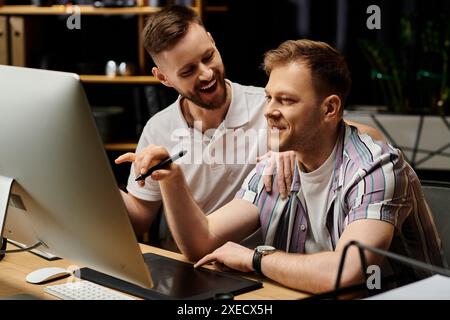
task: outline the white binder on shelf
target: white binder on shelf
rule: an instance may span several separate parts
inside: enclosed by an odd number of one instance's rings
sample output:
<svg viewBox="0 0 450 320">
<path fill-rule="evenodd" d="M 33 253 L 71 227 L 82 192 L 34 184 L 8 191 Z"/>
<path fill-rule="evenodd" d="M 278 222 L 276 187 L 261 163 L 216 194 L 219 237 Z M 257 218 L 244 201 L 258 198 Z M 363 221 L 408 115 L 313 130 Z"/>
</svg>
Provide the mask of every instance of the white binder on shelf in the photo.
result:
<svg viewBox="0 0 450 320">
<path fill-rule="evenodd" d="M 0 64 L 6 65 L 9 64 L 9 57 L 8 38 L 8 24 L 7 17 L 5 16 L 0 16 Z"/>
<path fill-rule="evenodd" d="M 10 30 L 11 46 L 11 65 L 18 66 L 26 66 L 26 54 L 25 31 L 25 21 L 24 17 L 12 16 L 9 19 Z"/>
</svg>

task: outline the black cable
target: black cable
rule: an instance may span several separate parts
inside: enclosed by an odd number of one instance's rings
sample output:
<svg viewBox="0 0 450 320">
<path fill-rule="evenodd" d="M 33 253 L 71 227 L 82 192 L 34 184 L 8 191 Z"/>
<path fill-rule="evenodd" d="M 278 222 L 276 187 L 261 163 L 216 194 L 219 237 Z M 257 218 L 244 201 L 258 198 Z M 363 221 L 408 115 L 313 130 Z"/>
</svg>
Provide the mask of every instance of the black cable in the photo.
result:
<svg viewBox="0 0 450 320">
<path fill-rule="evenodd" d="M 336 279 L 335 290 L 331 293 L 334 293 L 333 296 L 336 299 L 342 289 L 340 287 L 340 283 L 341 281 L 343 268 L 348 250 L 348 248 L 352 246 L 356 246 L 359 250 L 361 261 L 361 265 L 363 274 L 365 279 L 367 279 L 366 271 L 365 269 L 366 263 L 365 256 L 362 250 L 366 250 L 389 258 L 411 266 L 445 276 L 450 277 L 450 270 L 435 266 L 424 263 L 424 262 L 407 257 L 391 252 L 377 248 L 361 244 L 356 241 L 350 241 L 344 248 L 340 261 L 337 278 Z"/>
<path fill-rule="evenodd" d="M 6 240 L 5 238 L 3 242 L 5 243 L 4 248 L 2 243 L 2 250 L 0 250 L 0 255 L 2 255 L 10 253 L 16 253 L 28 251 L 32 250 L 44 244 L 40 241 L 39 241 L 32 245 L 28 247 L 18 249 L 8 250 L 4 250 L 6 247 Z"/>
<path fill-rule="evenodd" d="M 306 298 L 302 298 L 302 300 L 323 300 L 328 299 L 326 300 L 332 299 L 336 300 L 340 296 L 357 292 L 361 292 L 367 290 L 367 283 L 365 282 L 360 283 L 345 287 L 342 287 L 337 290 L 334 290 L 316 294 L 310 296 Z M 387 283 L 395 281 L 399 278 L 397 275 L 390 275 L 381 279 L 383 283 Z"/>
</svg>

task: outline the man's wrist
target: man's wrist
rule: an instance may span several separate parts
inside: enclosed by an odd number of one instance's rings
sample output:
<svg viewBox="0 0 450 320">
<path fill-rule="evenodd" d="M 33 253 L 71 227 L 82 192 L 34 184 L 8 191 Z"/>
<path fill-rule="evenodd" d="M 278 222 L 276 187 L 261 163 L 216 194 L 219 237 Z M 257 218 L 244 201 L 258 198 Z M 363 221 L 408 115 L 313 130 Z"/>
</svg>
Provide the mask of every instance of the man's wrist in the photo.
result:
<svg viewBox="0 0 450 320">
<path fill-rule="evenodd" d="M 182 168 L 178 165 L 174 163 L 170 163 L 170 167 L 164 170 L 169 170 L 170 174 L 165 177 L 166 178 L 159 180 L 160 184 L 164 184 L 168 186 L 175 184 L 179 187 L 180 181 L 184 179 L 184 174 Z"/>
<path fill-rule="evenodd" d="M 262 258 L 267 255 L 274 253 L 276 250 L 274 247 L 270 246 L 262 245 L 264 246 L 260 246 L 256 247 L 253 256 L 252 263 L 252 267 L 255 273 L 259 275 L 264 276 L 263 272 L 262 271 Z"/>
</svg>

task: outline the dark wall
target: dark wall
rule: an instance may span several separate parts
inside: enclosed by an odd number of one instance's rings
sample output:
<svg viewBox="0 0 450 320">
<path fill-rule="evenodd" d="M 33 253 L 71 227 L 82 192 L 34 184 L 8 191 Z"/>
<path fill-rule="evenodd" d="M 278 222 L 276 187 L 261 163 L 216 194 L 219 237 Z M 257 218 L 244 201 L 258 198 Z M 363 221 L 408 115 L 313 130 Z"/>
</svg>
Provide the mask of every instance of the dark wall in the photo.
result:
<svg viewBox="0 0 450 320">
<path fill-rule="evenodd" d="M 354 83 L 348 104 L 384 104 L 383 97 L 377 84 L 370 78 L 371 68 L 361 51 L 360 44 L 361 39 L 377 41 L 390 48 L 397 49 L 401 43 L 400 18 L 411 14 L 419 25 L 428 20 L 438 19 L 443 16 L 450 14 L 450 1 L 440 0 L 275 0 L 231 0 L 219 2 L 228 4 L 229 13 L 207 13 L 205 17 L 206 25 L 216 40 L 225 62 L 228 78 L 241 83 L 264 86 L 266 82 L 266 76 L 260 69 L 264 52 L 277 46 L 285 40 L 303 38 L 325 41 L 341 50 L 346 56 L 352 72 Z M 369 30 L 365 25 L 369 16 L 366 12 L 368 5 L 377 4 L 381 9 L 382 30 Z M 411 57 L 413 62 L 420 63 L 420 57 Z M 211 0 L 207 2 L 214 5 L 217 1 Z"/>
</svg>

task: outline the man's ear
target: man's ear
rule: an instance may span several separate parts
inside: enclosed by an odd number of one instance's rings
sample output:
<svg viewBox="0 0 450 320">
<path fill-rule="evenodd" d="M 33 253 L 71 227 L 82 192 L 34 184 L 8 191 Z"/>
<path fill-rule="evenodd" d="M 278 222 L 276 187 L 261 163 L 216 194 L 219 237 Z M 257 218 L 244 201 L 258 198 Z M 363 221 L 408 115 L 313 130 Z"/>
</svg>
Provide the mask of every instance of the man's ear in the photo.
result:
<svg viewBox="0 0 450 320">
<path fill-rule="evenodd" d="M 341 117 L 342 113 L 342 109 L 341 111 L 342 106 L 341 99 L 336 95 L 331 95 L 324 99 L 323 104 L 324 114 L 325 118 L 329 118 L 330 119 L 338 117 Z"/>
<path fill-rule="evenodd" d="M 160 70 L 159 68 L 155 67 L 152 68 L 152 73 L 157 80 L 158 80 L 164 85 L 168 87 L 173 87 L 166 77 L 165 76 Z"/>
<path fill-rule="evenodd" d="M 210 32 L 207 32 L 208 37 L 209 37 L 213 44 L 214 46 L 215 44 L 215 42 Z"/>
</svg>

